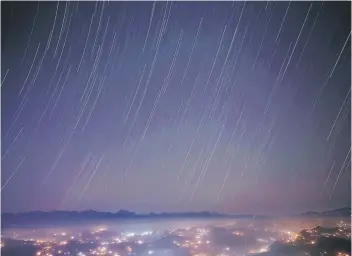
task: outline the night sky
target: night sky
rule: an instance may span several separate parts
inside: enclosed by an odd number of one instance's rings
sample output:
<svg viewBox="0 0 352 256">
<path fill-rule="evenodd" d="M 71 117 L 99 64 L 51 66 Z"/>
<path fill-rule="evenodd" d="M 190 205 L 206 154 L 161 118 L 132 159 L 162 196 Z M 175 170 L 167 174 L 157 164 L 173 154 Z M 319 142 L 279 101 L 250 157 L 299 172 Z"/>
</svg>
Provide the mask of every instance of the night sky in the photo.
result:
<svg viewBox="0 0 352 256">
<path fill-rule="evenodd" d="M 350 127 L 351 49 L 350 2 L 107 2 L 17 2 L 1 2 L 1 60 L 2 212 L 45 210 L 83 210 L 116 211 L 123 209 L 139 212 L 184 211 L 206 210 L 229 213 L 278 214 L 300 212 L 310 210 L 320 211 L 350 205 L 351 174 Z"/>
</svg>

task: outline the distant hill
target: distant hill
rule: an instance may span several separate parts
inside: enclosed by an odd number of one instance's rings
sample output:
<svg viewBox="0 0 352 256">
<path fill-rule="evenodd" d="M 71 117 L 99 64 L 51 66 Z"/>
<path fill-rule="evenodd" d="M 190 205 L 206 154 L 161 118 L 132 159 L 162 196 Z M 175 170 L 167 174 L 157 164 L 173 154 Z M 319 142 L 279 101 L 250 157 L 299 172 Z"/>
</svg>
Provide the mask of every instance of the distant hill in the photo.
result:
<svg viewBox="0 0 352 256">
<path fill-rule="evenodd" d="M 310 211 L 299 215 L 299 216 L 312 217 L 350 217 L 351 215 L 351 208 L 349 207 L 344 207 L 338 209 L 321 212 L 314 212 Z"/>
<path fill-rule="evenodd" d="M 158 213 L 138 214 L 125 210 L 121 210 L 115 213 L 107 212 L 100 212 L 91 210 L 79 212 L 77 211 L 55 211 L 47 212 L 39 211 L 20 213 L 1 213 L 2 227 L 7 227 L 17 225 L 27 225 L 39 223 L 55 223 L 75 221 L 100 220 L 114 220 L 144 219 L 178 218 L 265 218 L 265 216 L 245 215 L 231 215 L 205 211 L 199 212 L 172 213 Z"/>
</svg>

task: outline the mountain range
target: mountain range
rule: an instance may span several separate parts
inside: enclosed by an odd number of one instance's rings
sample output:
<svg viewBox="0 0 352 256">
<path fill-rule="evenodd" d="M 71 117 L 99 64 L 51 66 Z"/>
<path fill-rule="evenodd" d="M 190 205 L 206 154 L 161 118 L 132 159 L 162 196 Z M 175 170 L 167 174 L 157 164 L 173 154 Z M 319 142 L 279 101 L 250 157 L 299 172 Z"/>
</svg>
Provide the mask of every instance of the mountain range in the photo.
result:
<svg viewBox="0 0 352 256">
<path fill-rule="evenodd" d="M 342 208 L 337 209 L 321 212 L 316 212 L 310 211 L 300 215 L 304 216 L 319 217 L 347 217 L 351 216 L 351 208 L 349 207 L 344 207 Z"/>
<path fill-rule="evenodd" d="M 110 212 L 102 212 L 91 210 L 86 211 L 53 211 L 49 212 L 39 211 L 16 213 L 2 213 L 1 216 L 2 226 L 6 227 L 14 225 L 23 225 L 37 223 L 54 223 L 72 221 L 103 220 L 112 220 L 121 219 L 125 220 L 138 219 L 186 218 L 231 218 L 244 219 L 253 218 L 257 219 L 270 218 L 270 216 L 260 215 L 242 215 L 220 214 L 222 213 L 204 211 L 200 212 L 185 212 L 181 213 L 175 212 L 158 213 L 138 214 L 134 212 L 123 210 L 114 213 Z M 338 209 L 319 213 L 317 212 L 308 212 L 299 215 L 295 215 L 295 217 L 347 217 L 351 216 L 351 207 L 345 207 Z"/>
<path fill-rule="evenodd" d="M 150 219 L 161 219 L 184 218 L 233 218 L 235 215 L 222 214 L 214 212 L 209 212 L 205 211 L 199 212 L 182 212 L 184 213 L 173 212 L 155 213 L 153 212 L 145 214 L 138 214 L 134 212 L 123 210 L 114 213 L 110 212 L 102 212 L 91 210 L 85 211 L 53 211 L 49 212 L 39 211 L 16 213 L 2 213 L 1 216 L 2 226 L 4 227 L 16 225 L 24 225 L 38 223 L 52 223 L 76 221 L 101 220 L 127 220 Z M 237 218 L 260 218 L 265 216 L 243 215 L 236 215 Z"/>
</svg>

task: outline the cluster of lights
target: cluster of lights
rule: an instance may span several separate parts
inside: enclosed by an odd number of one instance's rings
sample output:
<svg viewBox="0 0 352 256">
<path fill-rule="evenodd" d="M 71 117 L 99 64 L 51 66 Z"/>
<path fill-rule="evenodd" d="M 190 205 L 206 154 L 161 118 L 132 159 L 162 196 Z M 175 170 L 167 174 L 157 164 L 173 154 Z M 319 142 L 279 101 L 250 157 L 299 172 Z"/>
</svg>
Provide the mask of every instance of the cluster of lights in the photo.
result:
<svg viewBox="0 0 352 256">
<path fill-rule="evenodd" d="M 291 243 L 295 242 L 298 238 L 300 238 L 299 234 L 298 234 L 294 232 L 289 231 L 286 233 L 288 236 L 288 238 L 286 240 L 287 243 Z"/>
<path fill-rule="evenodd" d="M 108 229 L 100 228 L 89 232 L 96 239 L 83 238 L 81 233 L 74 236 L 65 232 L 54 234 L 54 240 L 38 240 L 30 239 L 36 246 L 40 246 L 41 250 L 37 252 L 36 256 L 49 256 L 61 254 L 66 255 L 71 254 L 63 251 L 63 247 L 59 248 L 56 246 L 66 246 L 70 240 L 75 240 L 82 244 L 89 244 L 97 243 L 100 245 L 86 252 L 77 252 L 74 254 L 78 256 L 95 255 L 103 255 L 120 256 L 120 252 L 123 255 L 134 255 L 138 246 L 148 242 L 144 236 L 157 235 L 164 235 L 167 233 L 149 231 L 138 233 L 132 232 L 122 233 L 118 236 L 102 241 L 103 234 L 100 234 Z M 209 256 L 213 255 L 220 256 L 228 256 L 238 252 L 229 247 L 220 247 L 213 245 L 209 240 L 210 229 L 193 227 L 181 230 L 169 230 L 167 234 L 172 234 L 177 235 L 186 239 L 181 242 L 174 241 L 173 243 L 179 247 L 186 248 L 194 256 Z M 298 241 L 313 245 L 317 242 L 318 234 L 317 230 L 314 229 L 305 231 L 309 234 L 309 239 L 297 233 L 290 231 L 279 231 L 280 239 L 288 243 L 294 244 Z M 260 243 L 257 248 L 245 252 L 251 254 L 263 253 L 268 251 L 268 247 L 271 242 L 276 241 L 272 236 L 266 239 L 260 238 L 256 239 Z M 321 234 L 324 236 L 351 236 L 346 223 L 341 222 L 337 231 L 333 234 Z M 114 252 L 108 247 L 115 244 L 121 244 L 128 241 L 130 246 L 124 247 Z M 232 234 L 237 237 L 245 236 L 245 233 L 232 229 Z M 351 256 L 348 254 L 339 252 L 336 256 Z M 146 250 L 147 255 L 155 254 L 153 250 Z M 5 247 L 3 241 L 0 246 Z M 256 230 L 253 226 L 252 230 Z"/>
<path fill-rule="evenodd" d="M 309 239 L 305 238 L 306 237 L 298 235 L 297 233 L 288 231 L 289 232 L 283 232 L 289 236 L 289 238 L 285 240 L 285 242 L 295 244 L 295 243 L 299 238 L 299 241 L 304 243 L 308 245 L 315 245 L 317 242 L 317 240 L 320 236 L 325 237 L 345 237 L 350 238 L 351 234 L 350 230 L 345 227 L 348 226 L 344 223 L 342 222 L 337 226 L 341 227 L 334 233 L 323 233 L 319 234 L 317 230 L 313 229 L 305 230 L 309 235 Z M 350 254 L 343 252 L 339 252 L 334 256 L 350 256 Z M 323 252 L 320 254 L 324 255 L 327 255 L 327 252 Z"/>
<path fill-rule="evenodd" d="M 40 251 L 37 251 L 36 256 L 52 256 L 53 254 L 57 255 L 58 254 L 68 255 L 71 253 L 67 252 L 66 253 L 61 250 L 56 250 L 55 247 L 58 246 L 65 246 L 68 244 L 68 240 L 62 240 L 61 236 L 62 237 L 67 237 L 67 233 L 65 232 L 59 234 L 55 233 L 53 235 L 59 241 L 39 240 L 39 239 L 35 241 L 34 245 L 42 247 Z M 109 244 L 114 244 L 118 243 L 126 242 L 131 238 L 138 236 L 134 233 L 128 233 L 120 235 L 122 236 L 114 238 L 111 242 L 105 241 L 100 241 L 100 246 L 94 249 L 90 249 L 88 255 L 102 255 L 121 256 L 118 252 L 114 252 L 108 249 Z M 90 232 L 92 235 L 97 235 L 102 232 L 107 230 L 106 229 L 100 228 Z M 77 242 L 84 243 L 93 243 L 95 241 L 78 239 Z M 133 252 L 133 248 L 129 246 L 125 248 L 125 253 L 127 252 L 129 254 Z M 137 235 L 141 236 L 147 236 L 153 233 L 149 231 Z M 138 240 L 134 242 L 139 245 L 144 244 L 144 240 Z M 86 256 L 87 254 L 84 252 L 78 252 L 77 255 L 80 256 Z M 78 233 L 78 237 L 82 237 L 82 233 Z M 76 238 L 72 235 L 70 238 L 72 240 Z M 96 236 L 95 239 L 98 240 L 101 238 Z M 34 239 L 30 239 L 30 241 L 34 241 Z"/>
<path fill-rule="evenodd" d="M 339 252 L 338 251 L 337 256 L 351 256 L 349 254 L 341 252 Z"/>
</svg>

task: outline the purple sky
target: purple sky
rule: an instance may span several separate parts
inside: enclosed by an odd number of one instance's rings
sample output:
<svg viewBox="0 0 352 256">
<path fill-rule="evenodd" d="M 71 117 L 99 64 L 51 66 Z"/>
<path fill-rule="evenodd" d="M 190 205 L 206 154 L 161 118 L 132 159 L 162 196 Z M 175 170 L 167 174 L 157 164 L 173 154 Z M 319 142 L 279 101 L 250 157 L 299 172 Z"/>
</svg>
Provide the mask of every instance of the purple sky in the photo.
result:
<svg viewBox="0 0 352 256">
<path fill-rule="evenodd" d="M 350 103 L 351 69 L 350 2 L 89 2 L 88 2 L 2 2 L 1 68 L 2 114 L 2 212 L 63 209 L 114 211 L 125 209 L 140 212 L 212 210 L 220 212 L 277 214 L 313 210 L 322 210 L 350 205 L 351 176 L 350 171 Z"/>
</svg>

